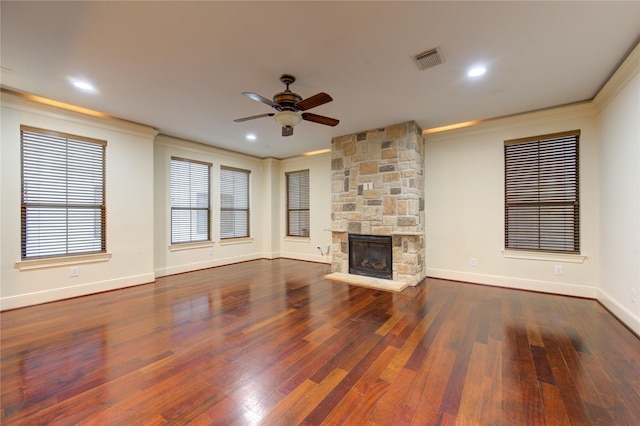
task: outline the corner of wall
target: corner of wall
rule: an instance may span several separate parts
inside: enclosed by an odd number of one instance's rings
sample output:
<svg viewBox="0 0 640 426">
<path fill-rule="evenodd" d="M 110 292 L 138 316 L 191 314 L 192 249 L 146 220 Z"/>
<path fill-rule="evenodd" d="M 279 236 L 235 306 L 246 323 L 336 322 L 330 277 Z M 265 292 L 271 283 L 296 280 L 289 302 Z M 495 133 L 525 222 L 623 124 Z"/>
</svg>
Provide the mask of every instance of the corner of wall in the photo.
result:
<svg viewBox="0 0 640 426">
<path fill-rule="evenodd" d="M 638 43 L 614 74 L 605 84 L 595 97 L 593 103 L 599 111 L 606 107 L 629 82 L 632 78 L 640 72 L 640 43 Z"/>
<path fill-rule="evenodd" d="M 629 328 L 638 336 L 640 336 L 640 319 L 618 302 L 602 289 L 598 289 L 597 300 L 619 320 Z"/>
</svg>

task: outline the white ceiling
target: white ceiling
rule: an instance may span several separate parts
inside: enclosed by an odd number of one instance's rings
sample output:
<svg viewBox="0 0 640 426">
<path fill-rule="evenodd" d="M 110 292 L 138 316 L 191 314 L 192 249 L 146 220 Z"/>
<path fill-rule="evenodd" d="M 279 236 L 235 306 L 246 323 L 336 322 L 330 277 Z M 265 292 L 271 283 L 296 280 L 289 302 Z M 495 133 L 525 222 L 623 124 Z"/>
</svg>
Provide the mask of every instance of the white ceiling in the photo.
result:
<svg viewBox="0 0 640 426">
<path fill-rule="evenodd" d="M 162 133 L 260 157 L 284 158 L 330 147 L 330 138 L 411 120 L 425 129 L 474 120 L 497 117 L 592 99 L 640 38 L 640 1 L 502 2 L 339 2 L 146 2 L 15 2 L 3 0 L 0 5 L 2 85 L 6 88 L 49 98 L 155 127 Z M 303 121 L 291 137 L 282 137 L 280 127 L 269 117 L 236 124 L 233 119 L 275 111 L 240 94 L 247 90 L 270 98 L 285 88 L 277 78 L 285 72 L 298 77 L 291 89 L 305 98 L 324 90 L 335 100 L 310 111 L 341 120 L 336 128 Z M 412 56 L 440 45 L 447 62 L 428 70 L 418 71 Z M 69 84 L 68 78 L 88 78 L 97 88 L 96 94 L 81 93 Z M 473 64 L 485 64 L 489 70 L 482 78 L 470 79 L 465 73 Z M 254 142 L 244 138 L 249 131 L 258 135 Z"/>
</svg>

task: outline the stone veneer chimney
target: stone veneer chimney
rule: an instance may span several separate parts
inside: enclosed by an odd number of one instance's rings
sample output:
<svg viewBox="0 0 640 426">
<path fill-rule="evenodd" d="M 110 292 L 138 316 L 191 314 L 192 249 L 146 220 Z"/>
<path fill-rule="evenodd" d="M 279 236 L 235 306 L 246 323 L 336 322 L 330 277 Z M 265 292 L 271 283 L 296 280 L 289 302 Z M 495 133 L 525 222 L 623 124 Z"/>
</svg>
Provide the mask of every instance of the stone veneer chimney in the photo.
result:
<svg viewBox="0 0 640 426">
<path fill-rule="evenodd" d="M 409 285 L 415 287 L 425 276 L 424 250 L 425 246 L 424 185 L 424 142 L 421 129 L 415 122 L 411 121 L 378 129 L 337 137 L 332 140 L 332 274 L 327 278 L 340 280 L 339 276 L 344 276 L 344 281 L 358 283 L 356 277 L 349 274 L 348 234 L 354 234 L 391 236 L 393 248 L 393 281 L 377 279 L 379 288 L 385 288 L 388 281 L 389 289 L 399 290 Z"/>
</svg>

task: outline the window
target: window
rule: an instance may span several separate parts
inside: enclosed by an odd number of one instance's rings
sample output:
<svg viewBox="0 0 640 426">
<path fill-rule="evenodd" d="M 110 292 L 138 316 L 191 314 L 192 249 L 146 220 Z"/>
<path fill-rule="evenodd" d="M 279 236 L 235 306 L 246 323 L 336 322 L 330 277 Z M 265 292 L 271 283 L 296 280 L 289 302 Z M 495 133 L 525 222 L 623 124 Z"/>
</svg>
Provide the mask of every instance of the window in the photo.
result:
<svg viewBox="0 0 640 426">
<path fill-rule="evenodd" d="M 580 131 L 567 132 L 523 139 L 505 141 L 504 149 L 505 155 L 505 249 L 511 249 L 566 253 L 580 253 L 579 222 L 579 139 Z"/>
<path fill-rule="evenodd" d="M 32 259 L 55 256 L 62 256 L 106 252 L 105 164 L 106 141 L 98 140 L 29 127 L 21 126 L 22 159 L 21 250 L 22 259 Z"/>
<path fill-rule="evenodd" d="M 250 171 L 232 168 L 223 166 L 221 169 L 221 210 L 220 235 L 221 239 L 249 237 L 249 193 Z"/>
<path fill-rule="evenodd" d="M 309 170 L 303 170 L 294 172 L 286 173 L 287 197 L 287 236 L 291 236 L 310 237 L 310 232 L 309 182 Z"/>
<path fill-rule="evenodd" d="M 203 162 L 172 157 L 170 167 L 171 193 L 171 244 L 197 242 L 210 240 L 210 172 L 211 164 Z"/>
</svg>

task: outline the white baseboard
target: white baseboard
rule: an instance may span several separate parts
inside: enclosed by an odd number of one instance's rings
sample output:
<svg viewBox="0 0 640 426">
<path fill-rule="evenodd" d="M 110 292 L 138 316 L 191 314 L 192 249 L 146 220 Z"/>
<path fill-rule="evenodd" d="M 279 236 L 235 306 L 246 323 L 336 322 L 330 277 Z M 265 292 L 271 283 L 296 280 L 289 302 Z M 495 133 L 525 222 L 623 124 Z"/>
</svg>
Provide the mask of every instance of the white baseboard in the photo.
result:
<svg viewBox="0 0 640 426">
<path fill-rule="evenodd" d="M 308 261 L 318 263 L 322 263 L 331 264 L 330 255 L 323 256 L 318 254 L 311 255 L 302 253 L 290 252 L 281 252 L 279 257 L 290 259 Z"/>
<path fill-rule="evenodd" d="M 161 277 L 215 267 L 259 259 L 270 259 L 285 258 L 330 264 L 329 256 L 313 255 L 308 255 L 292 252 L 264 252 L 234 257 L 230 257 L 186 264 L 162 268 L 158 268 L 154 270 L 156 277 Z"/>
<path fill-rule="evenodd" d="M 640 336 L 640 318 L 620 304 L 601 289 L 598 289 L 598 293 L 597 297 L 598 301 L 612 313 L 622 322 L 639 336 Z"/>
<path fill-rule="evenodd" d="M 429 277 L 459 281 L 494 286 L 517 289 L 564 295 L 595 299 L 597 295 L 597 288 L 588 286 L 560 283 L 537 280 L 533 280 L 501 276 L 471 273 L 448 270 L 427 268 L 427 276 Z"/>
<path fill-rule="evenodd" d="M 55 301 L 118 289 L 143 284 L 154 282 L 155 278 L 154 274 L 149 273 L 115 279 L 72 286 L 6 297 L 0 298 L 0 310 L 6 310 L 41 304 Z"/>
<path fill-rule="evenodd" d="M 237 263 L 264 258 L 263 253 L 256 253 L 254 254 L 244 255 L 240 256 L 209 260 L 201 262 L 197 262 L 161 268 L 158 268 L 154 270 L 156 277 L 160 277 L 172 275 L 204 269 L 221 266 Z"/>
</svg>

